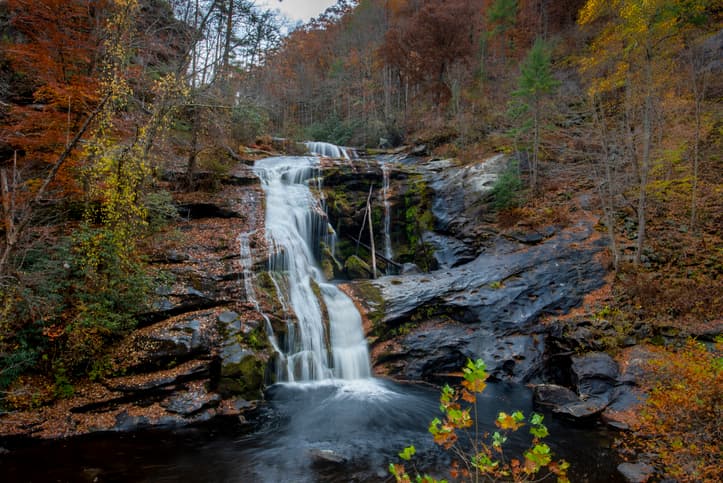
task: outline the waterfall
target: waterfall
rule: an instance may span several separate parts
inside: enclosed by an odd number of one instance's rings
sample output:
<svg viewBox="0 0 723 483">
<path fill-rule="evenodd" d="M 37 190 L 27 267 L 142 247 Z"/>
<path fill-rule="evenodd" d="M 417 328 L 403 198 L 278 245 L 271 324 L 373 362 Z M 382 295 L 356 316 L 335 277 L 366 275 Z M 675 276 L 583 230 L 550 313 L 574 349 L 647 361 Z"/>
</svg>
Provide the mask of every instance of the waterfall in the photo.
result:
<svg viewBox="0 0 723 483">
<path fill-rule="evenodd" d="M 336 145 L 324 142 L 306 142 L 305 144 L 310 153 L 316 155 L 333 158 L 351 159 L 357 157 L 354 149 L 337 146 Z"/>
<path fill-rule="evenodd" d="M 319 157 L 277 157 L 257 161 L 254 170 L 259 177 L 266 196 L 266 236 L 270 253 L 269 270 L 279 289 L 280 296 L 293 316 L 289 318 L 284 350 L 285 356 L 279 363 L 284 365 L 280 378 L 291 382 L 322 380 L 331 378 L 354 379 L 368 378 L 370 374 L 368 351 L 361 324 L 361 317 L 351 299 L 334 285 L 327 282 L 318 264 L 320 245 L 331 234 L 321 202 L 313 196 L 309 186 L 311 180 L 319 177 Z"/>
<path fill-rule="evenodd" d="M 384 255 L 387 259 L 392 260 L 394 255 L 393 252 L 390 231 L 391 221 L 389 196 L 390 176 L 390 168 L 387 163 L 382 163 L 383 183 L 382 188 L 384 211 L 383 233 L 384 251 Z"/>
</svg>

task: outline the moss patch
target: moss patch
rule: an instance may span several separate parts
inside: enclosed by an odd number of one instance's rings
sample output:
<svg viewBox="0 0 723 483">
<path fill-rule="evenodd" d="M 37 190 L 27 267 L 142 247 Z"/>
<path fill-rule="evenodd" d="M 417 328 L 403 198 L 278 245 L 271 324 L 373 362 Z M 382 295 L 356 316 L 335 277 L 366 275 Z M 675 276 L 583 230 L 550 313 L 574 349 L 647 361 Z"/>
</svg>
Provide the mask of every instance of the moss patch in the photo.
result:
<svg viewBox="0 0 723 483">
<path fill-rule="evenodd" d="M 372 277 L 372 269 L 369 264 L 356 255 L 353 255 L 346 259 L 344 268 L 347 275 L 350 279 L 367 279 Z"/>
<path fill-rule="evenodd" d="M 385 302 L 379 287 L 368 281 L 354 283 L 354 290 L 361 301 L 367 309 L 366 315 L 372 324 L 372 331 L 376 332 L 379 327 L 383 324 L 383 318 L 385 314 Z"/>
<path fill-rule="evenodd" d="M 238 395 L 251 400 L 262 398 L 262 392 L 266 363 L 254 354 L 248 352 L 238 363 L 224 365 L 222 371 L 217 390 L 223 395 Z"/>
</svg>

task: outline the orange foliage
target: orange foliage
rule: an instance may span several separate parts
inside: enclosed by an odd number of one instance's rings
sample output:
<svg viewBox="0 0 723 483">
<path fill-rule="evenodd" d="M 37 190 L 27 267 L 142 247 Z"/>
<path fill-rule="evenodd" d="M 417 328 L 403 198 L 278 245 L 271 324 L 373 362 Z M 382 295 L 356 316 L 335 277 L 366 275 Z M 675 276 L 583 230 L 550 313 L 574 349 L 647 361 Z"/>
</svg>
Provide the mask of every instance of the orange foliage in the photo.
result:
<svg viewBox="0 0 723 483">
<path fill-rule="evenodd" d="M 723 415 L 723 343 L 719 342 L 709 349 L 705 345 L 691 340 L 681 349 L 675 352 L 662 349 L 656 349 L 660 357 L 650 362 L 653 375 L 649 381 L 649 397 L 645 405 L 632 442 L 635 449 L 642 453 L 655 455 L 655 464 L 662 473 L 681 482 L 718 482 L 723 480 L 723 468 L 720 464 L 721 446 L 723 439 L 723 426 L 721 422 Z"/>
<path fill-rule="evenodd" d="M 101 37 L 108 5 L 108 1 L 74 0 L 9 0 L 7 6 L 11 28 L 11 37 L 3 44 L 4 55 L 10 66 L 22 80 L 25 91 L 21 91 L 15 99 L 1 136 L 18 155 L 20 169 L 34 169 L 55 161 L 67 142 L 74 135 L 85 116 L 98 101 L 98 77 Z M 68 163 L 55 180 L 66 192 L 76 190 L 72 174 L 73 163 Z"/>
<path fill-rule="evenodd" d="M 478 48 L 479 25 L 481 18 L 479 6 L 475 2 L 464 0 L 455 1 L 430 1 L 412 15 L 400 18 L 392 25 L 387 33 L 381 54 L 388 63 L 396 66 L 406 76 L 414 81 L 427 83 L 438 102 L 450 98 L 449 88 L 445 83 L 445 77 L 453 63 L 460 63 L 470 68 Z"/>
</svg>

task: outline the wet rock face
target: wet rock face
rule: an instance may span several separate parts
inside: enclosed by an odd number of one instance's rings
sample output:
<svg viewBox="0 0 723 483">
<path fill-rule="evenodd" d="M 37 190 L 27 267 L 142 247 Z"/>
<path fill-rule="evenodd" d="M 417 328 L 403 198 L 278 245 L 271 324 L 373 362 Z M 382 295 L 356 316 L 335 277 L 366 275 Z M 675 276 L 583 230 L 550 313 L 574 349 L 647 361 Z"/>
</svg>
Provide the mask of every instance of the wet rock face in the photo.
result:
<svg viewBox="0 0 723 483">
<path fill-rule="evenodd" d="M 443 235 L 433 232 L 425 232 L 422 239 L 433 248 L 435 261 L 440 269 L 444 269 L 453 268 L 476 259 L 474 251 L 469 245 L 455 238 Z"/>
<path fill-rule="evenodd" d="M 498 254 L 484 253 L 471 262 L 456 267 L 423 274 L 383 278 L 371 283 L 379 292 L 384 302 L 383 313 L 377 315 L 371 307 L 371 318 L 380 320 L 373 329 L 383 340 L 403 326 L 409 334 L 397 341 L 394 375 L 412 379 L 429 376 L 434 366 L 457 364 L 466 357 L 484 359 L 493 377 L 506 380 L 525 381 L 533 379 L 541 372 L 544 359 L 544 332 L 536 323 L 541 315 L 563 313 L 580 303 L 585 294 L 603 284 L 604 268 L 593 259 L 600 247 L 594 243 L 587 248 L 580 248 L 593 232 L 590 226 L 580 224 L 536 246 L 522 248 L 503 241 L 498 246 Z M 415 321 L 426 320 L 439 314 L 454 322 L 441 324 L 433 330 L 415 330 Z"/>
<path fill-rule="evenodd" d="M 372 195 L 370 200 L 374 230 L 375 248 L 378 254 L 383 254 L 384 240 L 383 223 L 388 209 L 389 221 L 389 235 L 394 251 L 394 262 L 416 264 L 426 270 L 436 267 L 432 250 L 424 239 L 424 233 L 433 228 L 433 216 L 431 211 L 432 191 L 424 177 L 420 172 L 391 160 L 381 161 L 374 160 L 326 161 L 322 162 L 323 193 L 330 222 L 337 234 L 336 257 L 343 266 L 350 256 L 360 256 L 366 263 L 370 263 L 370 245 L 366 207 L 371 187 Z M 379 258 L 377 262 L 380 270 L 389 273 L 398 272 L 400 267 Z M 390 179 L 389 189 L 383 189 L 384 162 L 388 163 L 388 172 Z M 344 276 L 353 279 L 360 273 L 354 272 Z"/>
<path fill-rule="evenodd" d="M 435 228 L 440 231 L 460 235 L 479 225 L 480 203 L 490 193 L 499 174 L 506 166 L 507 159 L 505 155 L 498 155 L 478 163 L 458 168 L 449 160 L 442 160 L 431 162 L 421 167 L 435 194 L 433 212 L 435 216 Z"/>
<path fill-rule="evenodd" d="M 578 393 L 584 397 L 598 397 L 609 401 L 612 395 L 612 390 L 615 385 L 619 375 L 618 365 L 607 353 L 590 353 L 580 356 L 572 357 L 572 364 L 571 369 L 573 376 L 573 382 L 577 389 Z"/>
</svg>

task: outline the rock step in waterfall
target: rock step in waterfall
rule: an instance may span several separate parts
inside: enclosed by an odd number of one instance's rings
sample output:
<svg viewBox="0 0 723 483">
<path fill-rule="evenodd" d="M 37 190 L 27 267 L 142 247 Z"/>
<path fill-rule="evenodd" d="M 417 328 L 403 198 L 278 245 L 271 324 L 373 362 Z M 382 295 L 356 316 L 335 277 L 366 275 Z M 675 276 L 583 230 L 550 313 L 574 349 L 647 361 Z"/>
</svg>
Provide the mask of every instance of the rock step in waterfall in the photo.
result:
<svg viewBox="0 0 723 483">
<path fill-rule="evenodd" d="M 259 176 L 266 198 L 266 235 L 270 253 L 269 272 L 292 316 L 287 321 L 287 333 L 282 347 L 285 357 L 279 359 L 278 380 L 291 382 L 327 380 L 332 378 L 345 379 L 363 379 L 371 376 L 368 350 L 362 328 L 361 317 L 351 299 L 334 285 L 327 282 L 319 266 L 317 257 L 321 241 L 332 235 L 320 202 L 311 193 L 308 182 L 319 178 L 319 157 L 276 157 L 257 161 L 253 171 Z"/>
<path fill-rule="evenodd" d="M 332 158 L 353 159 L 357 157 L 355 150 L 352 148 L 338 146 L 327 142 L 306 142 L 305 144 L 310 154 Z"/>
</svg>

